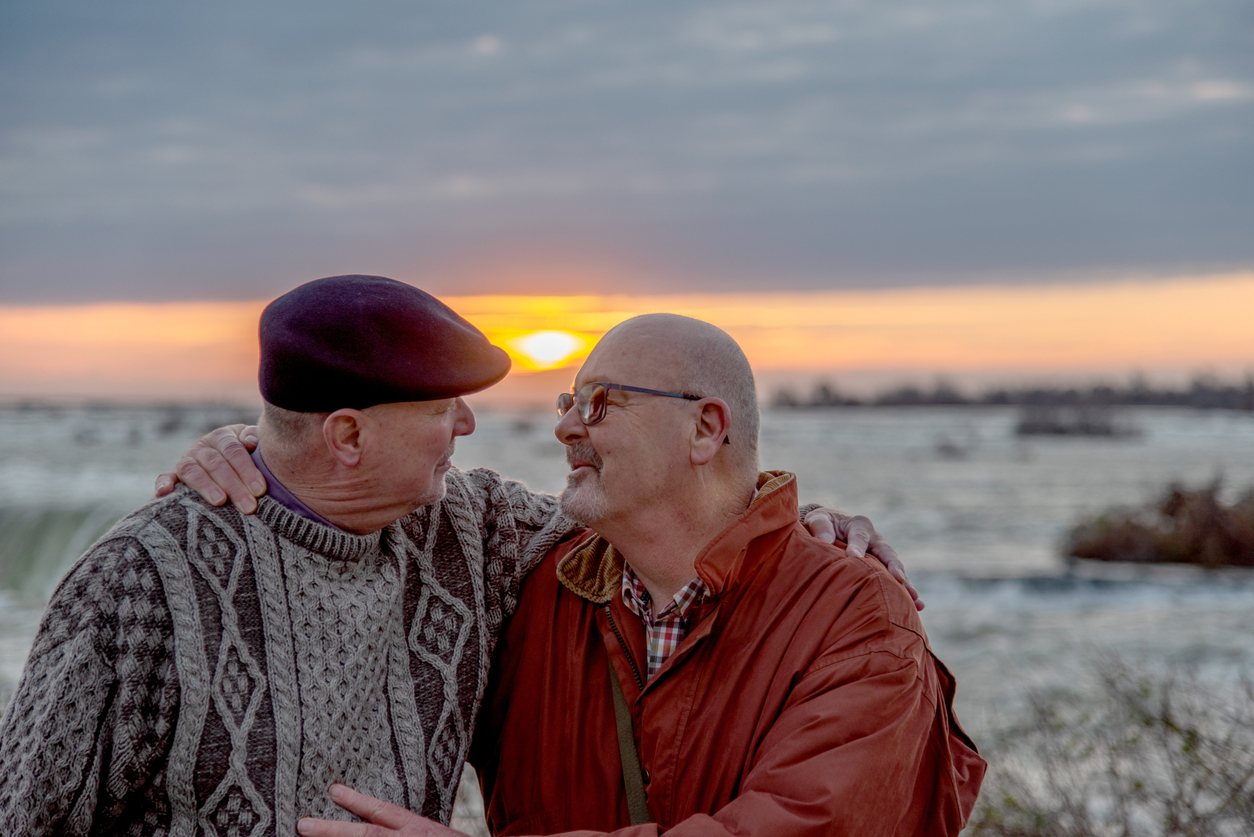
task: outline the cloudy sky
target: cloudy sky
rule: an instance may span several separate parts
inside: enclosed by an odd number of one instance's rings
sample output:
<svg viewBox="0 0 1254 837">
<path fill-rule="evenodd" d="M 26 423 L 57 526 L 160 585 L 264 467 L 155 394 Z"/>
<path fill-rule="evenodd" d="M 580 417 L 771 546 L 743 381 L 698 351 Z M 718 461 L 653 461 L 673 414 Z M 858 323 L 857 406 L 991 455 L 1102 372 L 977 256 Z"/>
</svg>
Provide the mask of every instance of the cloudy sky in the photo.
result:
<svg viewBox="0 0 1254 837">
<path fill-rule="evenodd" d="M 267 298 L 311 277 L 346 272 L 383 273 L 447 294 L 880 289 L 903 286 L 1078 282 L 1254 269 L 1254 6 L 1247 0 L 983 0 L 768 2 L 529 0 L 525 2 L 219 2 L 5 0 L 0 5 L 0 304 Z"/>
</svg>

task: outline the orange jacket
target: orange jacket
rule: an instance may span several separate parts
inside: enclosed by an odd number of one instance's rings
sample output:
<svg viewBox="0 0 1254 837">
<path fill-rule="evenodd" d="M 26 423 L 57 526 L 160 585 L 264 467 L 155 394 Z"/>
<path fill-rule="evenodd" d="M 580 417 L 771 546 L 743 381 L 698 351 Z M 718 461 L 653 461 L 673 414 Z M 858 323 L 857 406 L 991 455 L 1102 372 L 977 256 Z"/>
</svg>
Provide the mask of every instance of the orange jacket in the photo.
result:
<svg viewBox="0 0 1254 837">
<path fill-rule="evenodd" d="M 796 480 L 790 473 L 763 474 L 762 490 L 751 506 L 704 549 L 695 568 L 712 593 L 690 616 L 690 630 L 683 643 L 646 685 L 640 681 L 645 667 L 645 634 L 639 618 L 626 609 L 620 593 L 621 563 L 610 546 L 587 530 L 557 547 L 524 584 L 517 611 L 503 633 L 471 756 L 482 781 L 488 821 L 495 835 L 611 832 L 623 835 L 929 835 L 957 834 L 972 811 L 986 765 L 952 713 L 953 677 L 933 655 L 910 598 L 874 559 L 857 559 L 808 535 L 798 523 Z M 616 735 L 607 652 L 630 705 L 653 824 L 630 827 Z"/>
</svg>

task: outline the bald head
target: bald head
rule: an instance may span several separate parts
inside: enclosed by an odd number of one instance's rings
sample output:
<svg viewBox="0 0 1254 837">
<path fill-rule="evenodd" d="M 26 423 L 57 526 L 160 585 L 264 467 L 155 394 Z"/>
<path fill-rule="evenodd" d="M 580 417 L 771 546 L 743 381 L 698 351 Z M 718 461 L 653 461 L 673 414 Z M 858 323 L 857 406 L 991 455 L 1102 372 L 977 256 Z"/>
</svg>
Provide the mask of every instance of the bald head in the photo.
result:
<svg viewBox="0 0 1254 837">
<path fill-rule="evenodd" d="M 651 385 L 674 392 L 720 398 L 727 403 L 732 414 L 729 444 L 725 451 L 735 472 L 756 478 L 758 467 L 757 451 L 760 417 L 752 369 L 740 346 L 726 332 L 707 322 L 674 314 L 659 313 L 639 316 L 625 321 L 608 332 L 597 345 L 589 359 L 601 354 L 621 354 L 643 362 L 649 368 Z"/>
</svg>

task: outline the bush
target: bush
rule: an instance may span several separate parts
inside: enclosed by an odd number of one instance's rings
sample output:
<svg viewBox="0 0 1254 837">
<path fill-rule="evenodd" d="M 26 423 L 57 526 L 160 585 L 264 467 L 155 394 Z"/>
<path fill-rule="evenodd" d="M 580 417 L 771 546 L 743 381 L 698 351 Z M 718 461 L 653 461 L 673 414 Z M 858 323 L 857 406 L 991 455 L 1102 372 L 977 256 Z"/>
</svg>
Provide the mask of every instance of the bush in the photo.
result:
<svg viewBox="0 0 1254 837">
<path fill-rule="evenodd" d="M 1195 564 L 1208 567 L 1231 566 L 1254 566 L 1254 489 L 1231 506 L 1225 506 L 1217 499 L 1218 483 L 1207 488 L 1189 491 L 1178 485 L 1172 486 L 1157 504 L 1139 511 L 1112 511 L 1077 526 L 1070 533 L 1066 551 L 1070 557 L 1106 561 Z"/>
<path fill-rule="evenodd" d="M 967 833 L 1016 837 L 1153 837 L 1172 835 L 1231 837 L 1254 835 L 1254 687 L 1248 681 L 1217 691 L 1191 676 L 1152 676 L 1112 661 L 1101 667 L 1096 694 L 1037 694 L 1032 700 L 1026 723 L 1003 733 L 990 751 L 990 772 Z"/>
</svg>

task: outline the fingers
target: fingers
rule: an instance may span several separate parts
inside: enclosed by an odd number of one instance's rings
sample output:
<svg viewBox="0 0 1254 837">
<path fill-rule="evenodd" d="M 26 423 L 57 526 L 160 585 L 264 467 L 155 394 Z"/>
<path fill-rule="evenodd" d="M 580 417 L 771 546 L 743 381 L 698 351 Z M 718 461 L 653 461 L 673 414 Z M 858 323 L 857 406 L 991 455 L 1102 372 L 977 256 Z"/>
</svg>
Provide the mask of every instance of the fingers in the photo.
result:
<svg viewBox="0 0 1254 837">
<path fill-rule="evenodd" d="M 914 586 L 910 582 L 904 565 L 893 548 L 878 533 L 869 519 L 864 516 L 848 516 L 831 509 L 821 508 L 815 510 L 806 516 L 805 523 L 811 534 L 829 543 L 839 539 L 846 543 L 846 554 L 860 558 L 869 554 L 881 562 L 891 575 L 901 583 L 911 596 L 917 611 L 923 611 L 925 605 Z"/>
<path fill-rule="evenodd" d="M 251 458 L 250 451 L 256 447 L 256 427 L 239 428 L 239 426 L 231 426 L 211 433 L 214 448 L 230 465 L 241 481 L 246 484 L 250 500 L 265 493 L 267 487 L 264 477 Z M 243 437 L 243 431 L 251 431 L 251 436 L 246 441 Z M 232 499 L 236 501 L 236 495 L 232 492 Z"/>
<path fill-rule="evenodd" d="M 870 520 L 864 516 L 856 516 L 850 517 L 839 515 L 843 537 L 847 545 L 846 552 L 854 557 L 864 557 L 870 544 L 877 534 Z"/>
<path fill-rule="evenodd" d="M 371 823 L 394 829 L 402 829 L 407 825 L 414 824 L 422 818 L 406 809 L 359 792 L 343 784 L 337 783 L 331 786 L 328 792 L 331 798 L 336 804 Z"/>
<path fill-rule="evenodd" d="M 804 522 L 811 535 L 829 544 L 834 543 L 837 535 L 836 527 L 832 517 L 827 509 L 817 509 L 807 515 Z"/>
<path fill-rule="evenodd" d="M 337 821 L 330 821 L 304 817 L 297 822 L 296 832 L 303 837 L 397 837 L 398 832 L 375 825 Z"/>
<path fill-rule="evenodd" d="M 165 496 L 173 491 L 175 486 L 179 480 L 177 474 L 173 472 L 164 472 L 157 477 L 155 484 L 155 496 L 159 498 Z"/>
<path fill-rule="evenodd" d="M 358 792 L 337 782 L 330 787 L 328 794 L 337 805 L 367 821 L 363 823 L 353 823 L 321 820 L 307 817 L 300 820 L 297 825 L 297 832 L 304 837 L 399 837 L 407 823 L 414 823 L 421 818 L 405 809 Z"/>
<path fill-rule="evenodd" d="M 222 455 L 234 468 L 239 475 L 248 482 L 250 487 L 258 492 L 257 496 L 265 492 L 265 482 L 251 459 L 250 451 L 257 446 L 257 430 L 255 426 L 232 425 L 209 432 L 193 449 L 206 448 L 211 449 Z M 249 434 L 246 438 L 245 431 Z"/>
<path fill-rule="evenodd" d="M 916 610 L 921 611 L 925 608 L 925 604 L 916 589 L 909 580 L 904 564 L 890 545 L 877 534 L 870 545 L 869 553 L 883 564 L 892 576 L 898 580 L 905 588 L 913 600 Z"/>
<path fill-rule="evenodd" d="M 201 439 L 177 464 L 175 470 L 177 477 L 213 505 L 221 505 L 229 498 L 239 511 L 248 515 L 256 510 L 256 497 L 266 493 L 266 484 L 264 478 L 252 460 L 247 446 L 241 441 L 240 433 L 251 430 L 254 437 L 257 428 L 247 428 L 242 425 L 231 425 L 211 432 Z M 255 446 L 251 436 L 249 441 Z"/>
<path fill-rule="evenodd" d="M 843 535 L 847 544 L 846 553 L 858 557 L 868 554 L 880 561 L 894 578 L 900 582 L 911 596 L 917 611 L 921 611 L 926 607 L 917 590 L 910 582 L 904 565 L 895 551 L 874 528 L 870 520 L 864 516 L 847 517 L 833 512 L 834 516 L 842 523 Z"/>
<path fill-rule="evenodd" d="M 175 470 L 176 479 L 182 482 L 197 493 L 207 502 L 215 506 L 221 506 L 227 499 L 227 495 L 193 457 L 193 453 L 188 452 L 176 463 Z"/>
<path fill-rule="evenodd" d="M 908 582 L 908 576 L 904 565 L 893 548 L 877 534 L 869 545 L 869 553 L 883 564 L 888 571 L 899 581 L 904 584 Z"/>
</svg>

